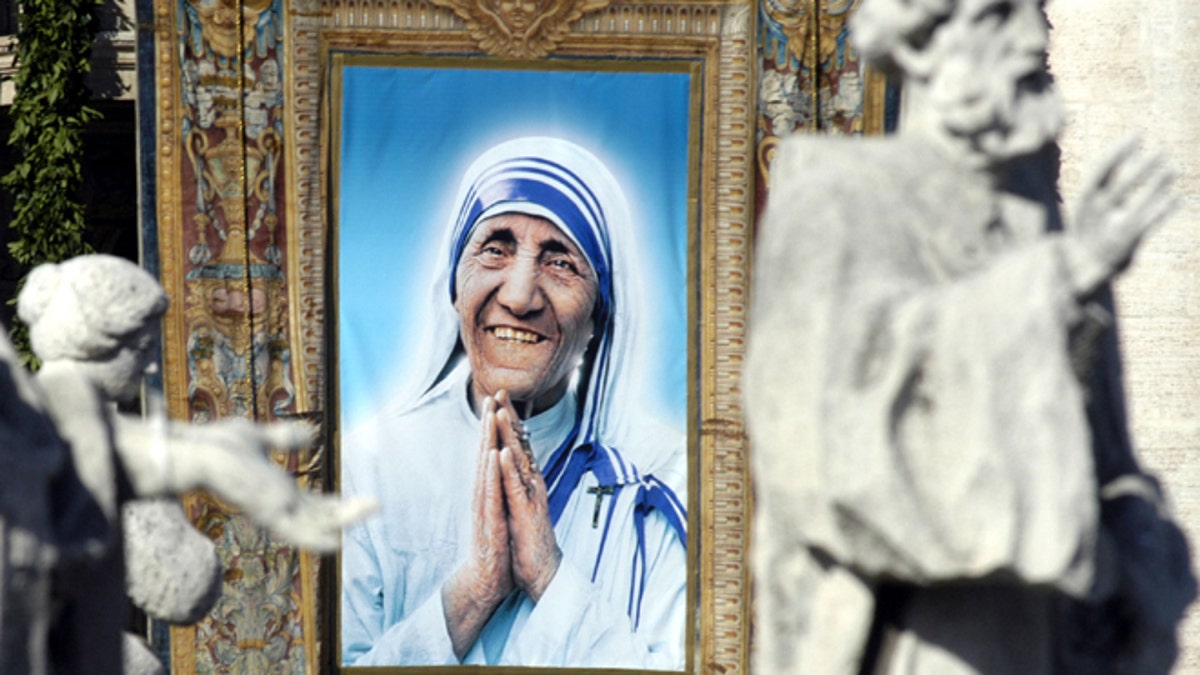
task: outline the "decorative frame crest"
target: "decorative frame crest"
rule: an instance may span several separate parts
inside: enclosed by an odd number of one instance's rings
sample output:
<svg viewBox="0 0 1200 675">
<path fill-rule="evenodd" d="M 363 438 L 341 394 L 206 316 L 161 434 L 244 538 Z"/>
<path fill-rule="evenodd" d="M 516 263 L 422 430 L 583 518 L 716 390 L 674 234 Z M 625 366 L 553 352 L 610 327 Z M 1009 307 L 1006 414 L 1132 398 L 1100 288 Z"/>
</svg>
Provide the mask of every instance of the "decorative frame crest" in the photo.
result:
<svg viewBox="0 0 1200 675">
<path fill-rule="evenodd" d="M 492 56 L 515 58 L 541 58 L 552 52 L 567 35 L 570 24 L 583 16 L 607 6 L 611 0 L 430 0 L 436 6 L 448 8 L 465 21 L 471 37 L 476 40 L 480 51 Z"/>
</svg>

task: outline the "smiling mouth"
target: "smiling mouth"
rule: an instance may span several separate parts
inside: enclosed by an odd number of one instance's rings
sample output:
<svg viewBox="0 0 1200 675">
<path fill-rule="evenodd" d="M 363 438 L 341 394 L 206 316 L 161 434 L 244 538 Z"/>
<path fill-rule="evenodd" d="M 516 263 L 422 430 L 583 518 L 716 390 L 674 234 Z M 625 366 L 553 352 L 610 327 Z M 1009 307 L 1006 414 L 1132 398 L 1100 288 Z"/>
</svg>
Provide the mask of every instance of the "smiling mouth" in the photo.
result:
<svg viewBox="0 0 1200 675">
<path fill-rule="evenodd" d="M 503 326 L 489 329 L 492 334 L 499 340 L 529 344 L 535 344 L 546 338 L 532 332 L 510 327 Z"/>
</svg>

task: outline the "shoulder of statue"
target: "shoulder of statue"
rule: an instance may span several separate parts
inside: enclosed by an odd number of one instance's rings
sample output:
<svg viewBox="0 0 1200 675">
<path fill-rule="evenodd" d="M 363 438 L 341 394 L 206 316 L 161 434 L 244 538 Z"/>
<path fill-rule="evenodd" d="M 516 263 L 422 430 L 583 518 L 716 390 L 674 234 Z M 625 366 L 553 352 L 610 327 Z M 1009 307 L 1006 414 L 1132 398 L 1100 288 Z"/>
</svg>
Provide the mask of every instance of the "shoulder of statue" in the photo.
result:
<svg viewBox="0 0 1200 675">
<path fill-rule="evenodd" d="M 797 134 L 781 142 L 769 170 L 769 189 L 771 194 L 800 193 L 819 199 L 854 197 L 873 201 L 886 200 L 909 191 L 915 178 L 933 173 L 938 168 L 927 151 L 917 143 L 899 136 L 837 137 Z"/>
</svg>

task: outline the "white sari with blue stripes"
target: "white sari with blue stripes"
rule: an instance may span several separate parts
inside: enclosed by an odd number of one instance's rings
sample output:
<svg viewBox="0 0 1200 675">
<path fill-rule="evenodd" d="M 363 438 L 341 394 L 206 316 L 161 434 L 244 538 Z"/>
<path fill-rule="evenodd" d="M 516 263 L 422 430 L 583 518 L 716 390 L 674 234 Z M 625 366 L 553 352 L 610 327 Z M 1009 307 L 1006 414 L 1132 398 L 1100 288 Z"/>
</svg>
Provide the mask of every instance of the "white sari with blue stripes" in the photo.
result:
<svg viewBox="0 0 1200 675">
<path fill-rule="evenodd" d="M 447 631 L 440 588 L 471 549 L 470 503 L 480 425 L 466 401 L 467 368 L 461 366 L 416 409 L 369 425 L 346 439 L 361 451 L 345 464 L 342 491 L 376 495 L 382 508 L 379 516 L 349 530 L 343 544 L 342 631 L 343 662 L 356 665 L 457 664 Z M 598 519 L 596 513 L 598 475 L 585 473 L 563 504 L 554 532 L 564 555 L 557 574 L 536 606 L 524 593 L 514 592 L 497 610 L 462 663 L 679 669 L 683 667 L 687 596 L 686 549 L 674 528 L 656 511 L 645 511 L 640 498 L 644 482 L 633 479 L 602 500 Z M 536 459 L 543 464 L 571 431 L 576 410 L 574 396 L 566 396 L 558 405 L 526 422 Z M 683 439 L 671 430 L 650 425 L 645 442 L 656 447 L 682 447 Z M 661 466 L 662 479 L 678 485 L 685 475 L 685 467 Z"/>
</svg>

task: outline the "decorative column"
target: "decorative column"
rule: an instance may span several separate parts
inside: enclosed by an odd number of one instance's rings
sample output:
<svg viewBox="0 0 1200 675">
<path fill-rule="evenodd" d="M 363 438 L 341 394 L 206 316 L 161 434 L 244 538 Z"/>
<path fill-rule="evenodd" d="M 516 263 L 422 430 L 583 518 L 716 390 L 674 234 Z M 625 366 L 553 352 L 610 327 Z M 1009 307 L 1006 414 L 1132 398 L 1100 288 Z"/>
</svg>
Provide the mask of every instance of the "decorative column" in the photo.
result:
<svg viewBox="0 0 1200 675">
<path fill-rule="evenodd" d="M 283 90 L 284 0 L 154 0 L 157 149 L 156 186 L 160 275 L 173 303 L 164 330 L 165 392 L 171 417 L 198 422 L 235 415 L 261 421 L 312 416 L 306 390 L 297 387 L 289 321 L 289 227 L 294 217 L 288 208 L 285 160 L 288 151 Z M 316 672 L 315 563 L 309 556 L 279 542 L 207 495 L 195 494 L 183 500 L 191 520 L 215 541 L 225 569 L 225 589 L 213 612 L 197 625 L 171 629 L 172 672 L 179 675 L 197 672 Z M 307 480 L 321 455 L 275 457 L 282 465 Z"/>
</svg>

